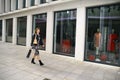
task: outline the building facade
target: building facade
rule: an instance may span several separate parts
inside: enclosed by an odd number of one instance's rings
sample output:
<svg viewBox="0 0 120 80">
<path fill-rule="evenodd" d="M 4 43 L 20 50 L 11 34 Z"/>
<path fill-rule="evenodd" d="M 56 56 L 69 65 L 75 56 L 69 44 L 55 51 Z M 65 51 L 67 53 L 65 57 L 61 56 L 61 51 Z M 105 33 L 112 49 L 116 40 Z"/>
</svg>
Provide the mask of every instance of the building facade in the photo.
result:
<svg viewBox="0 0 120 80">
<path fill-rule="evenodd" d="M 41 48 L 41 50 L 46 52 L 48 53 L 59 54 L 63 56 L 70 57 L 72 57 L 80 61 L 88 61 L 98 63 L 108 64 L 113 65 L 120 66 L 120 0 L 0 0 L 0 40 L 3 42 L 8 42 L 17 45 L 23 45 L 29 47 L 31 42 L 31 38 L 35 28 L 38 27 L 41 29 L 41 35 L 43 39 L 44 45 L 45 43 L 45 48 Z"/>
</svg>

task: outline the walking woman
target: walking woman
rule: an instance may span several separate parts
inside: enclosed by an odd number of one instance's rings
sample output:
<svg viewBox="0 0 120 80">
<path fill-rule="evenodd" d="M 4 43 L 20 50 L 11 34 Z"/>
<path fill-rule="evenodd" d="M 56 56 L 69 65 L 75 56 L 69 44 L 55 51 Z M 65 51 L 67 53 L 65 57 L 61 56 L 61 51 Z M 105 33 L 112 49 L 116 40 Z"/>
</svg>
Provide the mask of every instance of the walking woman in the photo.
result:
<svg viewBox="0 0 120 80">
<path fill-rule="evenodd" d="M 41 66 L 44 65 L 41 60 L 39 56 L 39 51 L 38 50 L 40 45 L 42 45 L 42 47 L 44 47 L 41 36 L 40 35 L 40 28 L 36 28 L 35 31 L 35 32 L 32 37 L 31 45 L 35 52 L 31 61 L 32 64 L 35 64 L 34 60 L 36 59 L 34 58 L 37 58 Z"/>
</svg>

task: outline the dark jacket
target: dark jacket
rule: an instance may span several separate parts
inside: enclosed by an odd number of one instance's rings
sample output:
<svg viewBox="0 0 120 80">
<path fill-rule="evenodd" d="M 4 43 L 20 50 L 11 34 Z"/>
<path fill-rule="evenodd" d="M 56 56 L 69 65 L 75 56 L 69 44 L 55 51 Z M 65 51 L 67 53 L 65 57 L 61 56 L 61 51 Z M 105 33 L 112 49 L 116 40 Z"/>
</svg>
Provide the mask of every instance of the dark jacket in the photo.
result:
<svg viewBox="0 0 120 80">
<path fill-rule="evenodd" d="M 42 45 L 43 45 L 42 37 L 40 35 L 34 34 L 33 36 L 32 34 L 31 46 L 34 45 L 33 42 L 35 38 L 35 35 L 39 46 Z"/>
</svg>

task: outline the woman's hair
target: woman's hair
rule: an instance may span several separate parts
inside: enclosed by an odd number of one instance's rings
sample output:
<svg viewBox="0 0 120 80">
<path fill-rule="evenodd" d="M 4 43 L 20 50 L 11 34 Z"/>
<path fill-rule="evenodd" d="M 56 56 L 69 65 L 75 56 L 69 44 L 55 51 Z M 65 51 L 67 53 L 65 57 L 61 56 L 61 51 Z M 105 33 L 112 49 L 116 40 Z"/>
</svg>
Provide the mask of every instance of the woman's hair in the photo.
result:
<svg viewBox="0 0 120 80">
<path fill-rule="evenodd" d="M 35 35 L 36 33 L 38 32 L 36 31 L 41 29 L 37 27 L 35 30 Z"/>
</svg>

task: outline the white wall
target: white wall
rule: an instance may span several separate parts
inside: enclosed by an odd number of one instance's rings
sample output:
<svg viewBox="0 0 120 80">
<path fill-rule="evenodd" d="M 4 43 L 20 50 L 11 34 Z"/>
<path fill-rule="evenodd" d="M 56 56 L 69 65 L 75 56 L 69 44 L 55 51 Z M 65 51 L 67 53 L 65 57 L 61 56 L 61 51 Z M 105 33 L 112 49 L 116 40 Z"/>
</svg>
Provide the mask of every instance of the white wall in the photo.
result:
<svg viewBox="0 0 120 80">
<path fill-rule="evenodd" d="M 17 18 L 15 16 L 13 19 L 13 32 L 12 36 L 13 34 L 12 40 L 13 44 L 16 44 L 17 42 Z"/>
<path fill-rule="evenodd" d="M 4 18 L 2 21 L 2 41 L 5 42 L 6 32 L 6 20 Z"/>
<path fill-rule="evenodd" d="M 53 47 L 52 48 L 53 44 L 53 25 L 54 21 L 53 23 L 54 19 L 53 18 L 54 16 L 52 11 L 49 11 L 47 14 L 47 23 L 46 36 L 46 50 L 48 53 L 52 53 Z M 48 46 L 48 44 L 49 44 L 49 45 Z"/>
<path fill-rule="evenodd" d="M 27 25 L 26 38 L 26 46 L 28 46 L 29 47 L 31 42 L 32 34 L 32 15 L 27 15 Z"/>
</svg>

